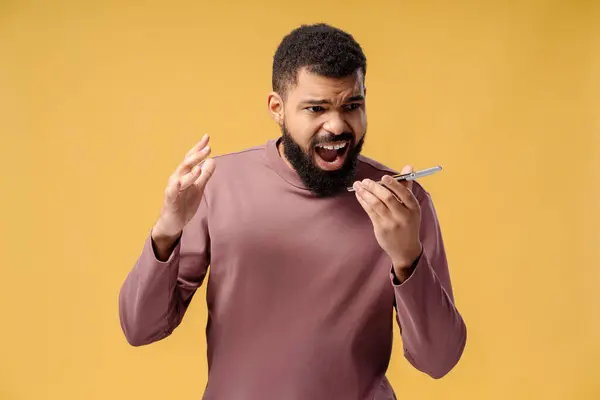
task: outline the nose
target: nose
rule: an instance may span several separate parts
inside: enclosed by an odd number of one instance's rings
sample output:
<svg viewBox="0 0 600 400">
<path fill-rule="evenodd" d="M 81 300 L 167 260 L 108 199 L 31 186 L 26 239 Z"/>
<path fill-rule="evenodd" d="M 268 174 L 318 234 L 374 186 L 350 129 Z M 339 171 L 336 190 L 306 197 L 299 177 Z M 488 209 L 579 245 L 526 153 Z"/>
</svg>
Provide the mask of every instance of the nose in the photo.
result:
<svg viewBox="0 0 600 400">
<path fill-rule="evenodd" d="M 346 121 L 337 113 L 332 113 L 327 120 L 323 126 L 323 128 L 329 132 L 334 135 L 339 135 L 343 133 L 348 131 Z"/>
</svg>

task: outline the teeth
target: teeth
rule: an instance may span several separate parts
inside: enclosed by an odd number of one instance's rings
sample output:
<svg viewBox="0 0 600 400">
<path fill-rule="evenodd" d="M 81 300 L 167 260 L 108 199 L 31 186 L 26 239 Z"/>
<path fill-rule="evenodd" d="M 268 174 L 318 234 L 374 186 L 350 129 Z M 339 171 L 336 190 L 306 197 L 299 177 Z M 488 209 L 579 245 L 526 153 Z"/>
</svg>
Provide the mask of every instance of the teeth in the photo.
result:
<svg viewBox="0 0 600 400">
<path fill-rule="evenodd" d="M 340 144 L 330 145 L 320 145 L 317 147 L 321 147 L 330 150 L 337 150 L 341 149 L 345 147 L 347 143 L 345 142 L 344 142 Z"/>
</svg>

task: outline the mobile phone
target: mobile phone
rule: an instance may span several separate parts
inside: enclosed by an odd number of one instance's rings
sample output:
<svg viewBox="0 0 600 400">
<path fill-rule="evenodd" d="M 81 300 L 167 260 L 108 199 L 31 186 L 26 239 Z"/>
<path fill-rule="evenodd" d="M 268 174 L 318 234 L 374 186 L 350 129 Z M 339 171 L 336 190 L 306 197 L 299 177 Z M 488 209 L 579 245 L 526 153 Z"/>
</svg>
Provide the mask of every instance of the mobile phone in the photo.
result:
<svg viewBox="0 0 600 400">
<path fill-rule="evenodd" d="M 442 165 L 438 165 L 433 167 L 418 171 L 414 171 L 409 173 L 393 175 L 392 178 L 398 181 L 410 180 L 414 180 L 422 177 L 431 175 L 437 172 L 442 170 Z M 349 187 L 346 189 L 350 192 L 354 191 L 354 187 Z"/>
</svg>

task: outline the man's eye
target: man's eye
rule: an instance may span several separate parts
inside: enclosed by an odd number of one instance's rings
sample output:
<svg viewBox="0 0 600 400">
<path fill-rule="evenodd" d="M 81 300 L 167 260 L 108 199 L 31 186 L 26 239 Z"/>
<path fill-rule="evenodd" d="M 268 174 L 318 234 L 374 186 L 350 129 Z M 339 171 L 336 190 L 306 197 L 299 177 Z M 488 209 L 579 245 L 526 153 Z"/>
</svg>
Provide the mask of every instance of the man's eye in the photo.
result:
<svg viewBox="0 0 600 400">
<path fill-rule="evenodd" d="M 355 110 L 359 108 L 360 108 L 361 104 L 359 103 L 352 103 L 345 106 L 346 110 L 351 111 Z"/>
<path fill-rule="evenodd" d="M 306 108 L 309 111 L 313 113 L 323 112 L 325 109 L 323 107 L 319 106 L 313 106 Z"/>
</svg>

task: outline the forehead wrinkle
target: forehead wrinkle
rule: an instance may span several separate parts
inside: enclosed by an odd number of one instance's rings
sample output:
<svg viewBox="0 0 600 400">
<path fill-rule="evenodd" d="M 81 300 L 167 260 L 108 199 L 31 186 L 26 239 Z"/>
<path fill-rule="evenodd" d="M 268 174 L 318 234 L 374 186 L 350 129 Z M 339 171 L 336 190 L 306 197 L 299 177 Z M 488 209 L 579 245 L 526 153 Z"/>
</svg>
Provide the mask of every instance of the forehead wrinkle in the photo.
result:
<svg viewBox="0 0 600 400">
<path fill-rule="evenodd" d="M 344 101 L 349 98 L 359 95 L 364 95 L 364 88 L 362 80 L 362 74 L 356 73 L 350 76 L 341 78 L 331 78 L 313 74 L 305 69 L 298 72 L 297 77 L 296 84 L 293 91 L 299 101 L 310 100 L 320 100 L 335 101 L 337 103 Z"/>
</svg>

